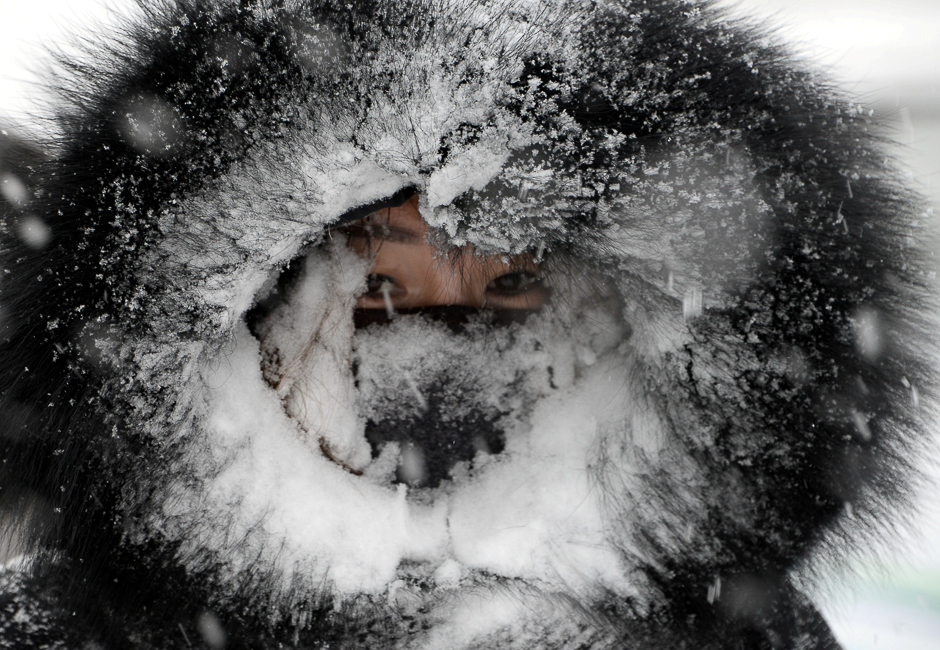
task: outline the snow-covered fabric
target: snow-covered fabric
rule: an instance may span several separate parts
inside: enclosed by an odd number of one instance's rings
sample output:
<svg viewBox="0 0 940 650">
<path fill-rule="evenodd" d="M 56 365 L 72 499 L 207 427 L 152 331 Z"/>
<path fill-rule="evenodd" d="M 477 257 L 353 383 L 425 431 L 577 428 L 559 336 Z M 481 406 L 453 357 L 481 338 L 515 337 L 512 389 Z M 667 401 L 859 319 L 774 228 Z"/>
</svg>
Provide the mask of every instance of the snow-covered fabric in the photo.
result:
<svg viewBox="0 0 940 650">
<path fill-rule="evenodd" d="M 5 527 L 18 560 L 0 573 L 0 647 L 211 648 L 836 648 L 836 642 L 800 588 L 892 520 L 929 416 L 936 378 L 928 363 L 928 301 L 918 200 L 898 183 L 867 110 L 835 93 L 769 37 L 701 4 L 678 1 L 425 0 L 214 2 L 148 2 L 143 17 L 80 61 L 63 61 L 57 126 L 44 159 L 8 175 L 30 193 L 3 205 L 0 372 Z M 440 250 L 471 246 L 479 255 L 532 256 L 549 297 L 542 310 L 509 318 L 483 309 L 450 322 L 435 310 L 393 314 L 386 322 L 357 327 L 354 312 L 370 266 L 347 246 L 344 225 L 413 191 Z"/>
</svg>

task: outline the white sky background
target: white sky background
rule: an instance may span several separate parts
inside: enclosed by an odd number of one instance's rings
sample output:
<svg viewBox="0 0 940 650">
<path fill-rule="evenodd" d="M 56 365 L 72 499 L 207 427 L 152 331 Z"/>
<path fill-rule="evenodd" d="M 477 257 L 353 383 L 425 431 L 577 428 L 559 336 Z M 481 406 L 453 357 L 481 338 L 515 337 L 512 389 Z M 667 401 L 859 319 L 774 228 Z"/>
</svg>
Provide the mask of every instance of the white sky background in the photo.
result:
<svg viewBox="0 0 940 650">
<path fill-rule="evenodd" d="M 924 90 L 932 88 L 935 102 L 940 103 L 940 3 L 936 0 L 720 0 L 723 6 L 738 7 L 737 12 L 770 17 L 771 21 L 782 28 L 782 34 L 792 41 L 805 44 L 804 53 L 830 67 L 835 77 L 851 90 L 875 98 L 886 93 L 894 93 L 899 88 L 919 87 Z"/>
<path fill-rule="evenodd" d="M 851 89 L 873 100 L 882 97 L 896 98 L 900 89 L 905 96 L 916 86 L 918 99 L 932 99 L 935 107 L 940 105 L 940 0 L 721 0 L 721 4 L 736 7 L 735 12 L 771 17 L 774 23 L 781 26 L 788 40 L 805 43 L 804 53 L 831 67 L 836 77 Z M 69 40 L 69 36 L 91 26 L 114 23 L 114 14 L 107 8 L 127 12 L 133 5 L 133 0 L 0 0 L 0 115 L 16 119 L 33 112 L 29 98 L 37 95 L 37 75 L 29 70 L 40 69 L 44 46 L 61 46 Z M 912 101 L 903 95 L 900 100 Z"/>
<path fill-rule="evenodd" d="M 16 121 L 28 120 L 28 116 L 36 113 L 37 102 L 46 96 L 41 87 L 42 72 L 49 58 L 46 47 L 63 48 L 70 42 L 74 42 L 74 35 L 87 33 L 92 27 L 99 32 L 101 26 L 113 25 L 116 17 L 114 11 L 129 12 L 133 6 L 132 0 L 0 0 L 0 118 Z"/>
<path fill-rule="evenodd" d="M 892 111 L 897 125 L 897 138 L 908 148 L 901 150 L 916 182 L 936 201 L 940 201 L 940 0 L 720 0 L 736 14 L 768 17 L 786 40 L 802 44 L 799 50 L 804 57 L 828 67 L 834 80 L 881 109 Z M 921 524 L 927 535 L 913 546 L 917 549 L 888 572 L 862 581 L 863 589 L 882 589 L 875 595 L 838 598 L 823 608 L 847 650 L 940 650 L 940 499 L 936 498 L 925 506 Z M 117 21 L 114 12 L 132 12 L 134 0 L 0 0 L 0 123 L 28 123 L 46 96 L 38 80 L 48 57 L 45 47 L 66 48 L 75 33 L 106 32 Z M 940 469 L 933 470 L 940 484 Z"/>
</svg>

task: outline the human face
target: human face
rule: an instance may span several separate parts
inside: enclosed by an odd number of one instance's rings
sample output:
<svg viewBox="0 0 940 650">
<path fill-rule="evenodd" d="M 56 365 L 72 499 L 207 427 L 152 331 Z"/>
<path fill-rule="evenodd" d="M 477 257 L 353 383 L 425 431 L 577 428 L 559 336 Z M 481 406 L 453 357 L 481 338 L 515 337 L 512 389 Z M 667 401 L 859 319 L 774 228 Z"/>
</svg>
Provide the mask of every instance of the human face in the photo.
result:
<svg viewBox="0 0 940 650">
<path fill-rule="evenodd" d="M 348 229 L 350 246 L 360 254 L 372 256 L 373 262 L 367 282 L 367 290 L 357 299 L 357 307 L 369 309 L 403 309 L 419 307 L 452 305 L 507 310 L 531 310 L 540 308 L 546 300 L 546 291 L 539 279 L 539 269 L 528 253 L 509 257 L 500 255 L 480 256 L 470 246 L 444 252 L 428 242 L 429 230 L 419 211 L 418 196 L 414 195 L 402 206 L 379 210 Z"/>
</svg>

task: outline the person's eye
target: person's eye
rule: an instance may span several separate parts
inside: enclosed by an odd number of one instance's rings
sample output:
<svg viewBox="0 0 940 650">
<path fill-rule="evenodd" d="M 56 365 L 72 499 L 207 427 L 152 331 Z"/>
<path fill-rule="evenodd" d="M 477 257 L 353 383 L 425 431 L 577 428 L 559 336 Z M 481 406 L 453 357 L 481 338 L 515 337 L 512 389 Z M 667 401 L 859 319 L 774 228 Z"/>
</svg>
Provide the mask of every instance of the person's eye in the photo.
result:
<svg viewBox="0 0 940 650">
<path fill-rule="evenodd" d="M 384 294 L 394 297 L 403 294 L 405 291 L 392 276 L 381 274 L 369 274 L 367 278 L 365 297 L 382 299 Z"/>
<path fill-rule="evenodd" d="M 541 287 L 541 282 L 539 278 L 530 272 L 522 271 L 503 274 L 490 281 L 486 288 L 486 292 L 500 296 L 516 296 L 524 294 L 533 289 Z"/>
</svg>

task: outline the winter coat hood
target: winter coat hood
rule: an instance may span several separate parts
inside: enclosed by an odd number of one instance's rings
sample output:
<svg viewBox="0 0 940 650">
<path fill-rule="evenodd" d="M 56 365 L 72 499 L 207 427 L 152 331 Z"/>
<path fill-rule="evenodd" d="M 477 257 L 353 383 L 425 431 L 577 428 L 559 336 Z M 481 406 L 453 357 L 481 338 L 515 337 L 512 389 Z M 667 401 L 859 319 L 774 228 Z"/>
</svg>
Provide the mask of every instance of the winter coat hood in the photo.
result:
<svg viewBox="0 0 940 650">
<path fill-rule="evenodd" d="M 183 647 L 200 634 L 211 648 L 225 634 L 231 647 L 446 647 L 835 648 L 820 616 L 793 585 L 873 528 L 901 495 L 935 382 L 927 361 L 925 265 L 917 249 L 919 204 L 895 179 L 865 108 L 841 98 L 765 35 L 700 4 L 663 0 L 577 3 L 544 1 L 206 2 L 152 3 L 98 54 L 106 63 L 66 65 L 56 141 L 27 179 L 35 190 L 28 205 L 6 208 L 0 354 L 5 490 L 19 530 L 31 530 L 27 568 L 6 575 L 6 639 L 94 640 L 108 647 Z M 531 255 L 551 296 L 543 310 L 504 326 L 475 314 L 459 332 L 417 313 L 358 329 L 352 317 L 369 265 L 346 247 L 342 226 L 413 193 L 440 248 L 472 246 L 480 255 Z M 486 435 L 436 486 L 410 487 L 396 478 L 396 463 L 453 429 Z M 27 625 L 13 615 L 20 605 L 33 614 Z"/>
</svg>

